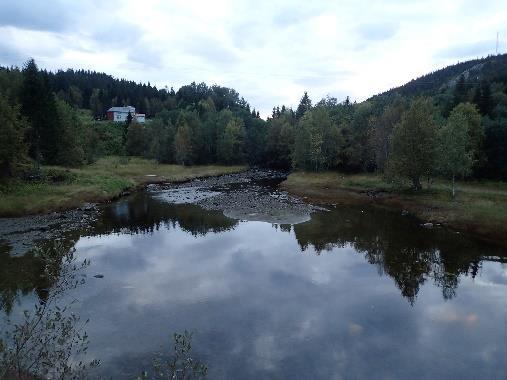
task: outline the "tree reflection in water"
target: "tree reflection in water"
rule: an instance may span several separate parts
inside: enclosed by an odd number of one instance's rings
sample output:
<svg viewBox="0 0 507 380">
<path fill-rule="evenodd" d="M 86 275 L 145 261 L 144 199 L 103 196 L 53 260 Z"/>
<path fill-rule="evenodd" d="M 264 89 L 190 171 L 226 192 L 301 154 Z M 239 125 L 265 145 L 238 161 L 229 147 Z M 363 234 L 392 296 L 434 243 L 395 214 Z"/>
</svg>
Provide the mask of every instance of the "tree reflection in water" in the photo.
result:
<svg viewBox="0 0 507 380">
<path fill-rule="evenodd" d="M 404 297 L 413 305 L 422 284 L 431 279 L 441 288 L 444 299 L 450 299 L 455 297 L 460 275 L 475 277 L 480 269 L 482 260 L 487 256 L 484 251 L 496 249 L 445 230 L 422 230 L 415 221 L 406 219 L 400 222 L 400 216 L 384 210 L 376 209 L 363 210 L 343 207 L 338 210 L 314 214 L 311 221 L 294 226 L 295 236 L 303 252 L 311 246 L 317 255 L 336 247 L 351 247 L 357 252 L 363 254 L 367 262 L 376 266 L 380 275 L 387 275 L 392 278 Z M 499 251 L 494 253 L 500 256 L 505 253 Z M 283 232 L 288 228 L 281 228 Z"/>
<path fill-rule="evenodd" d="M 68 297 L 67 293 L 86 283 L 83 269 L 90 264 L 88 260 L 78 265 L 74 255 L 74 249 L 69 249 L 60 241 L 56 241 L 51 244 L 47 243 L 31 255 L 27 260 L 32 260 L 40 270 L 39 275 L 44 281 L 37 285 L 39 299 L 32 310 L 24 310 L 23 315 L 14 320 L 8 317 L 5 322 L 6 327 L 1 338 L 0 378 L 15 378 L 22 379 L 45 378 L 60 379 L 84 377 L 89 369 L 98 366 L 99 362 L 95 359 L 89 362 L 75 361 L 85 354 L 89 343 L 88 336 L 84 330 L 88 321 L 81 321 L 79 316 L 72 312 L 72 305 L 77 301 Z M 8 313 L 13 304 L 9 301 L 2 304 L 8 307 Z M 13 290 L 11 287 L 1 298 L 6 299 L 6 294 L 12 294 Z M 44 289 L 39 286 L 44 283 L 48 286 Z M 23 290 L 26 291 L 32 285 L 30 284 Z"/>
</svg>

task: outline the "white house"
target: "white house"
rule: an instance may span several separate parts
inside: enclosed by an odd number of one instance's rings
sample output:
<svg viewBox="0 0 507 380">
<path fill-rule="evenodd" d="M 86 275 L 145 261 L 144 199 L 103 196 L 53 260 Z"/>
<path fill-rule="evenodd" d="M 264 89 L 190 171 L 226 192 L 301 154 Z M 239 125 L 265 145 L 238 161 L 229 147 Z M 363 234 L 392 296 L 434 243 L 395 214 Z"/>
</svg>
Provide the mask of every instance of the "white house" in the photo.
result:
<svg viewBox="0 0 507 380">
<path fill-rule="evenodd" d="M 132 116 L 133 120 L 139 123 L 145 123 L 145 114 L 140 114 L 136 113 L 135 107 L 129 106 L 123 107 L 111 107 L 107 112 L 107 119 L 112 121 L 119 122 L 123 122 L 127 121 L 128 116 L 129 112 Z"/>
</svg>

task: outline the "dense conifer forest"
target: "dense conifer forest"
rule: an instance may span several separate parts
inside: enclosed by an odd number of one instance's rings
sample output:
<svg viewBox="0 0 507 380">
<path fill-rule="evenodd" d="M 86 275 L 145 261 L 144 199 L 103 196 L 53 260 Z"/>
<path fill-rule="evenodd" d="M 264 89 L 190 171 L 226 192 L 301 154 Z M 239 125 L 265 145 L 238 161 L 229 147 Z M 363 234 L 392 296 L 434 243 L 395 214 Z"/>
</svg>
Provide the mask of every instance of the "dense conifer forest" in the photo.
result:
<svg viewBox="0 0 507 380">
<path fill-rule="evenodd" d="M 38 68 L 36 62 L 30 60 L 21 68 L 0 67 L 0 174 L 4 181 L 14 177 L 27 178 L 35 175 L 41 164 L 75 167 L 92 163 L 102 156 L 111 155 L 141 156 L 165 163 L 192 165 L 215 163 L 228 164 L 240 163 L 277 168 L 317 171 L 336 170 L 347 172 L 378 172 L 393 180 L 400 178 L 408 180 L 416 190 L 421 188 L 421 181 L 438 175 L 451 179 L 474 178 L 507 179 L 507 55 L 497 55 L 456 64 L 426 75 L 360 103 L 328 97 L 313 102 L 305 91 L 296 109 L 283 105 L 276 105 L 267 121 L 260 118 L 259 112 L 233 89 L 214 85 L 191 83 L 176 90 L 114 78 L 108 74 L 78 70 L 50 72 Z M 144 125 L 135 122 L 115 123 L 105 120 L 108 107 L 131 105 L 148 118 Z"/>
</svg>

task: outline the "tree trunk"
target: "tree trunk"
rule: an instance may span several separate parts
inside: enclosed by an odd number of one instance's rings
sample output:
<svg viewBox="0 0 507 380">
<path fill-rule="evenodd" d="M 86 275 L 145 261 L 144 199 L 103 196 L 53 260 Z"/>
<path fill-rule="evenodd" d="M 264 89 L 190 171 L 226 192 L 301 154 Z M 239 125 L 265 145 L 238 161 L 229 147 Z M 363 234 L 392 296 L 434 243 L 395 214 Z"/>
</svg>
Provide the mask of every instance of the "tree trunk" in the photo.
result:
<svg viewBox="0 0 507 380">
<path fill-rule="evenodd" d="M 452 196 L 454 200 L 455 197 L 455 176 L 453 173 L 452 180 Z"/>
</svg>

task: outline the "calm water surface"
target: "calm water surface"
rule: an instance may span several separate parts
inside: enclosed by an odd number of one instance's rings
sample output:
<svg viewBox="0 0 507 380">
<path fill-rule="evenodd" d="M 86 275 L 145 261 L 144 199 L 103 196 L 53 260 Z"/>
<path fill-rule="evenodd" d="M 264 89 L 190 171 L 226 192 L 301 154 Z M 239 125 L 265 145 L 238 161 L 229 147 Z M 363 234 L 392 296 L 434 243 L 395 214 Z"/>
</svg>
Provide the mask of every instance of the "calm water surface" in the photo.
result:
<svg viewBox="0 0 507 380">
<path fill-rule="evenodd" d="M 381 210 L 341 207 L 313 214 L 311 221 L 295 225 L 278 225 L 229 219 L 219 212 L 206 211 L 195 205 L 172 204 L 146 191 L 107 206 L 90 233 L 79 232 L 66 237 L 69 247 L 75 246 L 78 259 L 91 259 L 87 282 L 72 295 L 79 300 L 74 309 L 83 318 L 91 318 L 87 330 L 90 337 L 89 358 L 100 358 L 102 364 L 92 377 L 135 378 L 142 369 L 149 368 L 154 352 L 170 347 L 172 332 L 186 330 L 194 331 L 193 355 L 208 365 L 210 379 L 283 378 L 291 379 L 392 378 L 494 378 L 507 378 L 507 252 L 462 235 L 439 229 L 426 230 L 409 218 Z M 0 258 L 0 288 L 4 315 L 15 315 L 39 298 L 44 297 L 37 260 L 29 255 L 13 258 L 4 252 Z"/>
</svg>

